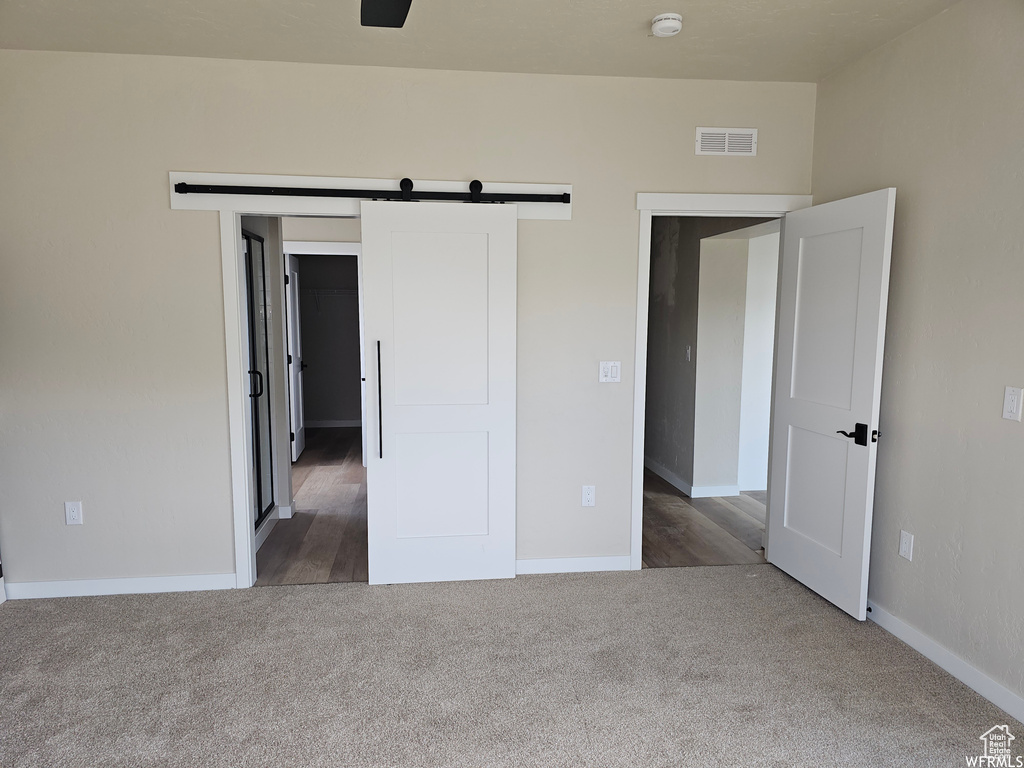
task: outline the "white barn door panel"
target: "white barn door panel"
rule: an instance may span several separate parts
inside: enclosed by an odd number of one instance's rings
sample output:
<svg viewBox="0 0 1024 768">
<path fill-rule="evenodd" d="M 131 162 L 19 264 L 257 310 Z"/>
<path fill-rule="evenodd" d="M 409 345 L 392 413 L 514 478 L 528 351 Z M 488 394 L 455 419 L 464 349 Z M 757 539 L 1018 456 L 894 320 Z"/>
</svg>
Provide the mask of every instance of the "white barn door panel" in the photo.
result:
<svg viewBox="0 0 1024 768">
<path fill-rule="evenodd" d="M 767 559 L 857 619 L 865 619 L 883 352 L 895 199 L 895 189 L 887 189 L 786 214 L 783 226 L 772 435 Z"/>
<path fill-rule="evenodd" d="M 515 456 L 517 211 L 514 205 L 457 205 L 438 203 L 362 202 L 364 320 L 367 398 L 369 579 L 371 584 L 514 577 L 515 573 Z"/>
</svg>

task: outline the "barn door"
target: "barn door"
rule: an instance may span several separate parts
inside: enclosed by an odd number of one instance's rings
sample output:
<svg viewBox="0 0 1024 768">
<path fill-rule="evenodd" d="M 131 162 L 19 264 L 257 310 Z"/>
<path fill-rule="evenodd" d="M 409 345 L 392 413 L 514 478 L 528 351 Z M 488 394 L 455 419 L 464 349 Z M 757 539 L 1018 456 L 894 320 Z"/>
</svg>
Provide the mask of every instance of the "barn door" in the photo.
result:
<svg viewBox="0 0 1024 768">
<path fill-rule="evenodd" d="M 515 464 L 517 211 L 515 205 L 362 202 L 362 236 L 368 444 L 368 502 L 369 578 L 370 584 L 514 577 L 515 571 Z"/>
</svg>

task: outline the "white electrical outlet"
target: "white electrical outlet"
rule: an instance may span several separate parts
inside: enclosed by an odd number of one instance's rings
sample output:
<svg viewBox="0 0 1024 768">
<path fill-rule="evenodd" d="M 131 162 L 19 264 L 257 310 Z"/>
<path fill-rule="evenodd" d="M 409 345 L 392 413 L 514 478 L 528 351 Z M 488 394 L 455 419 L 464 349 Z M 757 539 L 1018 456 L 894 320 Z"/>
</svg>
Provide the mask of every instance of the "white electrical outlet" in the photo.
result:
<svg viewBox="0 0 1024 768">
<path fill-rule="evenodd" d="M 913 551 L 914 536 L 906 531 L 901 531 L 899 550 L 899 555 L 912 562 Z"/>
<path fill-rule="evenodd" d="M 81 501 L 70 501 L 65 503 L 66 525 L 83 525 L 83 510 Z"/>
<path fill-rule="evenodd" d="M 1022 413 L 1022 388 L 1007 386 L 1004 391 L 1003 418 L 1020 422 Z"/>
<path fill-rule="evenodd" d="M 596 486 L 590 485 L 584 485 L 582 488 L 582 506 L 587 507 L 591 507 L 595 506 L 596 492 Z"/>
</svg>

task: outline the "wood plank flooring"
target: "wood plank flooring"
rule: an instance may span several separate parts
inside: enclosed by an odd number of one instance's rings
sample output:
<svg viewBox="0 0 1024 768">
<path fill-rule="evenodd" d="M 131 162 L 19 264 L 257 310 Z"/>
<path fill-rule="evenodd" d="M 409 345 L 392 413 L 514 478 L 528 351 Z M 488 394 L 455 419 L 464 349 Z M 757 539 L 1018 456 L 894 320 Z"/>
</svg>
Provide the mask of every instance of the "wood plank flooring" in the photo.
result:
<svg viewBox="0 0 1024 768">
<path fill-rule="evenodd" d="M 731 565 L 764 563 L 762 543 L 765 521 L 765 504 L 756 497 L 764 494 L 744 494 L 740 496 L 692 499 L 650 471 L 645 470 L 644 485 L 642 558 L 644 567 L 655 568 L 706 565 Z"/>
<path fill-rule="evenodd" d="M 360 430 L 356 428 L 306 429 L 308 443 L 298 461 L 291 466 L 294 501 L 292 518 L 279 521 L 257 555 L 257 586 L 367 581 L 366 475 L 362 463 Z"/>
<path fill-rule="evenodd" d="M 361 441 L 359 428 L 307 429 L 307 447 L 292 468 L 295 516 L 278 523 L 257 555 L 257 586 L 367 581 L 366 475 L 361 462 Z M 642 555 L 644 568 L 765 563 L 761 546 L 765 520 L 764 493 L 751 492 L 734 497 L 691 499 L 654 474 L 645 470 Z"/>
</svg>

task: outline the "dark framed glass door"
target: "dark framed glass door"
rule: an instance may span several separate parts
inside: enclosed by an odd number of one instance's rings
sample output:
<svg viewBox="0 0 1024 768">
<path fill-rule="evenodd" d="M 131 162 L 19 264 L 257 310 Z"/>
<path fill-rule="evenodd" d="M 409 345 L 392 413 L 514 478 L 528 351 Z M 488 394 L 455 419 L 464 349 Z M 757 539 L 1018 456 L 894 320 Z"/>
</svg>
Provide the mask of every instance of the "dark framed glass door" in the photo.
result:
<svg viewBox="0 0 1024 768">
<path fill-rule="evenodd" d="M 270 358 L 268 323 L 269 314 L 263 239 L 243 230 L 247 292 L 249 340 L 249 378 L 252 432 L 254 507 L 255 526 L 259 526 L 274 506 L 274 492 L 270 380 L 269 362 Z"/>
</svg>

